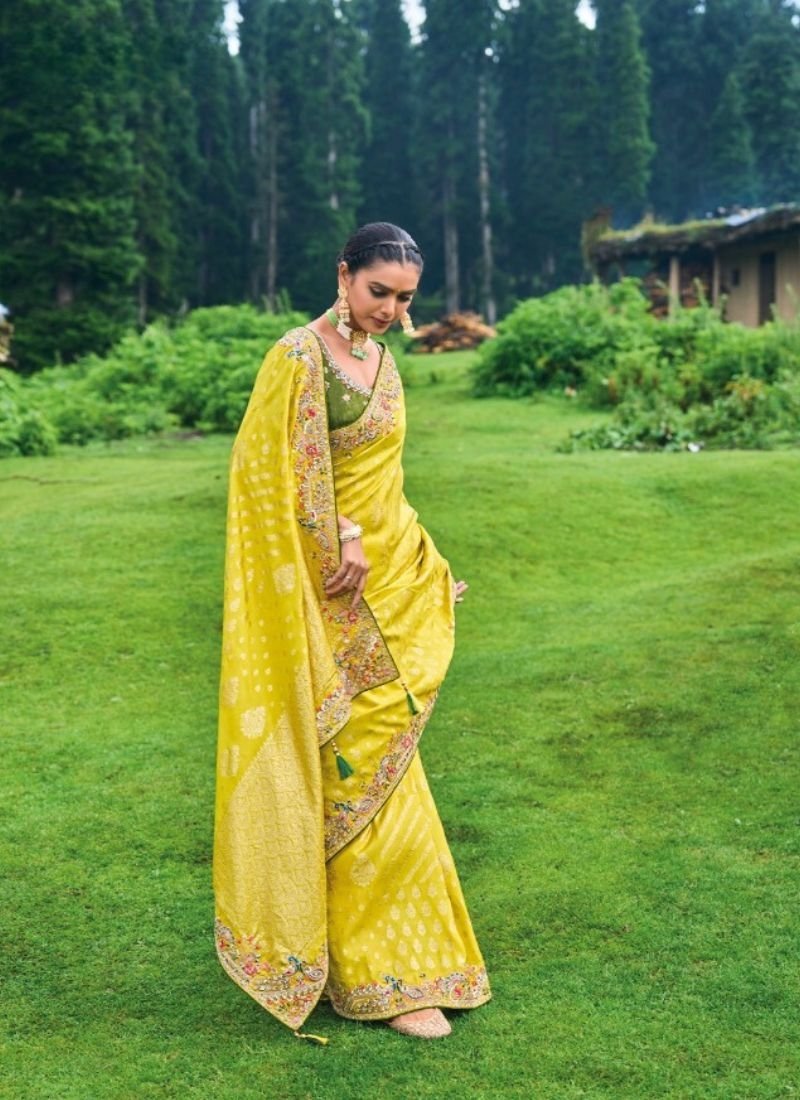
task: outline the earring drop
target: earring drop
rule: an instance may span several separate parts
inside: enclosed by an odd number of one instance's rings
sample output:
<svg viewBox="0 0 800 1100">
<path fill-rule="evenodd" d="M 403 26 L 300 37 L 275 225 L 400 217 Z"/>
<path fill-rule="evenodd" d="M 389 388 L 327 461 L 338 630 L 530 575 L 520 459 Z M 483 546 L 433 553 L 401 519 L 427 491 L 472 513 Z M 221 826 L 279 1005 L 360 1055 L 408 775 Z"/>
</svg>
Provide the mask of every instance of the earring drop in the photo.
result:
<svg viewBox="0 0 800 1100">
<path fill-rule="evenodd" d="M 366 331 L 351 328 L 349 323 L 351 318 L 346 289 L 340 289 L 336 308 L 327 310 L 325 315 L 329 322 L 343 338 L 350 341 L 350 354 L 360 360 L 366 360 L 368 356 L 368 351 L 366 346 L 368 335 Z"/>
<path fill-rule="evenodd" d="M 404 333 L 408 336 L 414 335 L 415 329 L 413 321 L 407 310 L 401 317 L 401 326 Z"/>
</svg>

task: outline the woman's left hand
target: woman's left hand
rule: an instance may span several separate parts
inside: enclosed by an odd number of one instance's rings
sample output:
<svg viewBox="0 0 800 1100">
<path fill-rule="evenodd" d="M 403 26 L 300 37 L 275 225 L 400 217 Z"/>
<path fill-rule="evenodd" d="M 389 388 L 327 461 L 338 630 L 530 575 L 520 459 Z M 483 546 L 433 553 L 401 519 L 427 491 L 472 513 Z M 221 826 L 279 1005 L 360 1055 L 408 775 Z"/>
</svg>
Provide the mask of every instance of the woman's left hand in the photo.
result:
<svg viewBox="0 0 800 1100">
<path fill-rule="evenodd" d="M 325 592 L 328 597 L 339 595 L 349 590 L 354 590 L 354 595 L 351 605 L 351 610 L 355 609 L 363 594 L 367 581 L 369 565 L 365 557 L 361 539 L 357 538 L 343 542 L 341 550 L 341 563 L 335 574 L 325 583 Z"/>
<path fill-rule="evenodd" d="M 452 586 L 452 595 L 454 604 L 457 603 L 463 602 L 463 595 L 469 586 L 465 581 L 455 581 L 454 579 Z"/>
</svg>

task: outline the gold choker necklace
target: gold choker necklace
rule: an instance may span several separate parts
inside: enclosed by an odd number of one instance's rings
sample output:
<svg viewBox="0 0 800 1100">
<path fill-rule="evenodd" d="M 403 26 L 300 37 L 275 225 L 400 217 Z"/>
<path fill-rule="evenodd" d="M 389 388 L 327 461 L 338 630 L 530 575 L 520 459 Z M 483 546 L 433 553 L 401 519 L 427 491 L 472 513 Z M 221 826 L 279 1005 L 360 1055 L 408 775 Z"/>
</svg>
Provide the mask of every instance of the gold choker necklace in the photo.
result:
<svg viewBox="0 0 800 1100">
<path fill-rule="evenodd" d="M 370 335 L 362 329 L 354 330 L 343 322 L 332 307 L 325 312 L 326 318 L 329 322 L 344 339 L 350 341 L 350 354 L 357 359 L 366 360 L 368 356 L 366 345 Z"/>
</svg>

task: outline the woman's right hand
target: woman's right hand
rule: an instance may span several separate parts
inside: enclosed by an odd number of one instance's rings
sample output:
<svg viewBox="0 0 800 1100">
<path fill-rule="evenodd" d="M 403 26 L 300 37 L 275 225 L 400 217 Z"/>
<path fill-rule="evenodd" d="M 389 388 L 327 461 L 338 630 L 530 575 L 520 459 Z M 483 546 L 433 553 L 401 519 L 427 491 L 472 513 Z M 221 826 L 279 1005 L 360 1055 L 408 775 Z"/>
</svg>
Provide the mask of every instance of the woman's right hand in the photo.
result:
<svg viewBox="0 0 800 1100">
<path fill-rule="evenodd" d="M 363 552 L 362 540 L 358 538 L 344 542 L 341 546 L 341 563 L 336 572 L 325 584 L 325 594 L 330 597 L 335 596 L 352 589 L 354 593 L 351 605 L 351 610 L 355 609 L 362 597 L 367 581 L 368 572 L 370 567 Z"/>
</svg>

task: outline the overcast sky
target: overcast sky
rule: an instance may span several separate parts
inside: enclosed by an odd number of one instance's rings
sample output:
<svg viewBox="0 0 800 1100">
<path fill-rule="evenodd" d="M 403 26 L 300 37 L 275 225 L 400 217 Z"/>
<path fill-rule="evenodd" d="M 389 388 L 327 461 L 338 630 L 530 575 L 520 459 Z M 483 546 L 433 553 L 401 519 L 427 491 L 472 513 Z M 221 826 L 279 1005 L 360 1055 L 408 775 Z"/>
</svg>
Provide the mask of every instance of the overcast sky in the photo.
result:
<svg viewBox="0 0 800 1100">
<path fill-rule="evenodd" d="M 238 17 L 238 0 L 226 0 L 224 29 L 228 37 L 230 52 L 238 53 L 238 42 L 236 33 Z M 423 0 L 402 0 L 406 16 L 414 36 L 417 35 L 424 16 Z M 594 14 L 589 0 L 580 0 L 577 7 L 578 14 L 584 23 L 590 26 L 594 26 Z"/>
<path fill-rule="evenodd" d="M 413 33 L 416 34 L 424 17 L 423 0 L 402 0 L 406 16 Z M 594 13 L 588 0 L 581 0 L 577 5 L 578 14 L 582 21 L 590 26 L 594 26 Z"/>
</svg>

